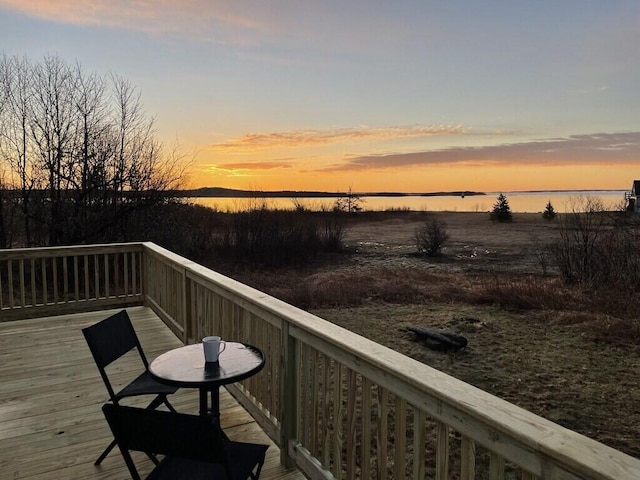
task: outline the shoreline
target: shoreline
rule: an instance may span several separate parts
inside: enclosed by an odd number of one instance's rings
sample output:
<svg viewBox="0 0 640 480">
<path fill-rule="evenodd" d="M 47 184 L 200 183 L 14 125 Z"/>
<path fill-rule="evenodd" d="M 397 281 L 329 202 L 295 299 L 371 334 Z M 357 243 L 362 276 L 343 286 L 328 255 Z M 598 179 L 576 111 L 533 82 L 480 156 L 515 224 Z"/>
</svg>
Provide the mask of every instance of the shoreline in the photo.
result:
<svg viewBox="0 0 640 480">
<path fill-rule="evenodd" d="M 486 196 L 501 193 L 512 195 L 533 195 L 544 194 L 559 195 L 600 194 L 610 192 L 622 193 L 629 191 L 625 189 L 584 189 L 512 190 L 492 191 L 488 192 L 468 190 L 440 191 L 430 192 L 404 192 L 388 191 L 366 192 L 339 192 L 284 190 L 272 191 L 231 189 L 220 187 L 205 187 L 196 189 L 174 190 L 167 192 L 167 196 L 203 198 L 319 198 L 364 197 L 460 197 Z"/>
<path fill-rule="evenodd" d="M 311 191 L 257 191 L 239 190 L 219 188 L 201 188 L 203 189 L 171 191 L 167 193 L 169 196 L 174 195 L 178 197 L 211 198 L 329 198 L 352 197 L 423 197 L 446 196 L 456 197 L 473 196 L 486 196 L 488 193 L 473 191 L 450 191 L 410 193 L 404 192 L 333 192 Z"/>
</svg>

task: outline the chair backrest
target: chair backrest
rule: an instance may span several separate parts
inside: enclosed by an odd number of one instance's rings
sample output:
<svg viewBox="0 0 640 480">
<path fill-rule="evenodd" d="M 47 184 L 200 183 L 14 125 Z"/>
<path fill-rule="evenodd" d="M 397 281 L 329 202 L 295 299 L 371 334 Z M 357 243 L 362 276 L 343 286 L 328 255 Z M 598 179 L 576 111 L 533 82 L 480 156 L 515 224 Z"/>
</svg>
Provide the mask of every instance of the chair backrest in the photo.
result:
<svg viewBox="0 0 640 480">
<path fill-rule="evenodd" d="M 137 348 L 145 368 L 148 369 L 148 362 L 145 356 L 126 309 L 115 314 L 91 326 L 84 328 L 82 331 L 102 377 L 104 381 L 112 401 L 115 401 L 115 394 L 107 376 L 105 370 L 107 366 L 133 349 Z"/>
<path fill-rule="evenodd" d="M 208 417 L 139 408 L 107 403 L 101 407 L 130 470 L 134 468 L 127 451 L 139 451 L 208 462 L 224 465 L 227 470 L 229 465 L 221 428 L 215 421 Z"/>
</svg>

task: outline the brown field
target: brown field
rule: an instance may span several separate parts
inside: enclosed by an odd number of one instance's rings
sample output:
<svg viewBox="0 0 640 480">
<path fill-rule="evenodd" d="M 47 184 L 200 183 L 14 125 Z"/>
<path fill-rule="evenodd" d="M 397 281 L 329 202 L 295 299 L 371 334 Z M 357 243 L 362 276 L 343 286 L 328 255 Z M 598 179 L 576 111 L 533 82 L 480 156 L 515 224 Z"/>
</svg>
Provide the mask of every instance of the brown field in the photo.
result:
<svg viewBox="0 0 640 480">
<path fill-rule="evenodd" d="M 543 271 L 538 247 L 556 240 L 558 233 L 558 223 L 544 221 L 538 214 L 515 214 L 513 224 L 492 223 L 486 213 L 437 213 L 448 225 L 449 240 L 442 258 L 428 259 L 416 255 L 414 232 L 424 218 L 422 214 L 407 212 L 364 212 L 350 224 L 345 240 L 352 253 L 324 258 L 313 267 L 271 271 L 242 271 L 226 272 L 241 280 L 362 335 L 412 357 L 560 424 L 634 456 L 640 458 L 640 321 L 637 316 L 612 314 L 607 301 L 573 287 L 563 286 L 551 264 Z M 455 353 L 434 352 L 417 341 L 405 327 L 412 324 L 444 328 L 465 336 L 469 343 L 467 348 Z"/>
</svg>

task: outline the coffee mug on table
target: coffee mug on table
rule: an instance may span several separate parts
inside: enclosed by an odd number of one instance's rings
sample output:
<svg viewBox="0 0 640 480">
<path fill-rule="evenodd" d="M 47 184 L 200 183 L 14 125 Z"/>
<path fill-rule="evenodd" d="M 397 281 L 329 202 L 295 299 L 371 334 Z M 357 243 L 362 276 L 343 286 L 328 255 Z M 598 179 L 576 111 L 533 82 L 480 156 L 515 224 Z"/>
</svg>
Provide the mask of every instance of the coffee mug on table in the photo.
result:
<svg viewBox="0 0 640 480">
<path fill-rule="evenodd" d="M 202 339 L 205 359 L 206 362 L 218 362 L 219 354 L 223 352 L 226 347 L 226 342 L 222 340 L 220 336 L 207 336 Z"/>
</svg>

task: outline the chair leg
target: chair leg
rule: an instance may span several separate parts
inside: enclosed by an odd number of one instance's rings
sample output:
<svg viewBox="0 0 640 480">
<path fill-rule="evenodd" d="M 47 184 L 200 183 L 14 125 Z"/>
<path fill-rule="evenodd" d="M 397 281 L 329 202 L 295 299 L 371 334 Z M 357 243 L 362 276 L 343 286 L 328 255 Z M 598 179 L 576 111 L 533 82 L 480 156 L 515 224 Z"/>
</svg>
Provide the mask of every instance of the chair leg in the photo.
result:
<svg viewBox="0 0 640 480">
<path fill-rule="evenodd" d="M 116 445 L 117 444 L 115 438 L 93 464 L 95 465 L 99 465 L 106 457 Z"/>
<path fill-rule="evenodd" d="M 150 402 L 146 408 L 152 410 L 154 410 L 164 402 L 166 398 L 162 395 L 158 395 Z"/>
<path fill-rule="evenodd" d="M 152 410 L 153 410 L 157 409 L 160 405 L 164 403 L 171 412 L 176 413 L 178 412 L 175 409 L 169 402 L 166 395 L 157 395 L 149 405 L 145 408 Z"/>
<path fill-rule="evenodd" d="M 259 463 L 257 467 L 257 469 L 255 473 L 251 473 L 250 476 L 253 480 L 258 480 L 260 475 L 263 464 L 264 460 L 263 461 L 263 462 Z"/>
<path fill-rule="evenodd" d="M 159 461 L 155 455 L 156 454 L 145 452 L 149 459 L 156 465 L 160 464 L 159 463 Z"/>
<path fill-rule="evenodd" d="M 174 413 L 178 413 L 177 412 L 174 407 L 170 404 L 167 398 L 165 397 L 163 402 L 170 411 Z"/>
</svg>

